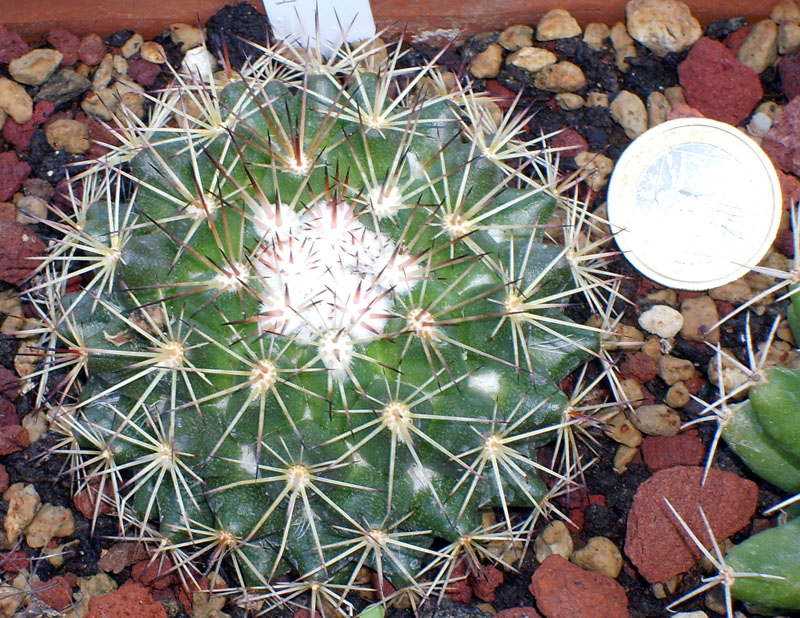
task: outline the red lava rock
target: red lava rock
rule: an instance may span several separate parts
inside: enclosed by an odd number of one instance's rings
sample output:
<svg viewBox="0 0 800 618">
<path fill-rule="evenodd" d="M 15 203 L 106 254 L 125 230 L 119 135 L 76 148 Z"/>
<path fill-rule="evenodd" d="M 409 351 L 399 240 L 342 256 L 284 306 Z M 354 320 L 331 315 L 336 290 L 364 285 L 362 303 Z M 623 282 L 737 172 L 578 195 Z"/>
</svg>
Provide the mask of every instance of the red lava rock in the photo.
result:
<svg viewBox="0 0 800 618">
<path fill-rule="evenodd" d="M 53 609 L 58 611 L 66 609 L 72 603 L 72 585 L 62 576 L 56 576 L 45 581 L 35 583 L 32 587 L 32 594 Z"/>
<path fill-rule="evenodd" d="M 0 396 L 0 426 L 19 425 L 20 420 L 16 410 L 16 406 L 10 401 L 4 397 Z"/>
<path fill-rule="evenodd" d="M 733 312 L 736 307 L 731 303 L 727 301 L 721 300 L 715 300 L 715 305 L 720 318 L 723 318 Z"/>
<path fill-rule="evenodd" d="M 0 455 L 6 455 L 23 450 L 30 445 L 30 439 L 26 429 L 19 425 L 10 425 L 0 427 Z"/>
<path fill-rule="evenodd" d="M 14 204 L 9 202 L 0 202 L 0 220 L 9 220 L 13 221 L 16 220 L 16 208 Z"/>
<path fill-rule="evenodd" d="M 657 376 L 658 372 L 656 361 L 644 352 L 625 353 L 625 359 L 621 364 L 619 368 L 619 375 L 624 378 L 635 378 L 642 382 L 647 382 L 653 379 Z"/>
<path fill-rule="evenodd" d="M 29 51 L 29 45 L 23 40 L 21 36 L 15 32 L 10 31 L 0 23 L 0 63 L 8 63 L 17 58 L 23 55 Z"/>
<path fill-rule="evenodd" d="M 472 589 L 465 576 L 466 570 L 463 560 L 453 570 L 451 578 L 458 581 L 449 581 L 446 590 L 446 596 L 451 600 L 465 604 L 471 600 L 472 594 Z"/>
<path fill-rule="evenodd" d="M 576 534 L 580 533 L 582 531 L 585 524 L 585 509 L 571 509 L 568 514 L 569 520 L 564 522 L 571 533 Z"/>
<path fill-rule="evenodd" d="M 503 111 L 507 111 L 518 94 L 502 85 L 496 80 L 487 80 L 485 83 L 486 91 L 490 96 L 494 97 L 497 104 Z"/>
<path fill-rule="evenodd" d="M 12 400 L 17 398 L 19 390 L 19 379 L 13 371 L 0 365 L 0 395 Z"/>
<path fill-rule="evenodd" d="M 0 568 L 1 568 L 10 573 L 17 573 L 21 570 L 25 569 L 29 569 L 30 563 L 29 557 L 27 555 L 24 551 L 12 551 L 6 553 L 0 554 Z"/>
<path fill-rule="evenodd" d="M 794 257 L 794 233 L 790 230 L 779 231 L 774 242 L 774 248 L 787 257 L 792 258 Z"/>
<path fill-rule="evenodd" d="M 143 560 L 134 564 L 131 570 L 131 579 L 158 590 L 162 590 L 178 583 L 179 579 L 174 569 L 172 563 L 169 559 L 156 557 L 155 559 L 151 559 Z"/>
<path fill-rule="evenodd" d="M 777 170 L 780 183 L 783 200 L 783 210 L 788 210 L 796 204 L 800 199 L 800 180 L 793 175 Z"/>
<path fill-rule="evenodd" d="M 800 96 L 791 100 L 784 108 L 783 112 L 775 118 L 770 129 L 764 137 L 762 143 L 762 147 L 772 160 L 775 165 L 784 171 L 796 174 L 800 173 Z"/>
<path fill-rule="evenodd" d="M 23 181 L 27 178 L 30 173 L 31 169 L 28 163 L 20 161 L 15 152 L 11 151 L 0 153 L 0 201 L 8 201 L 21 186 Z M 7 125 L 9 121 L 14 122 L 9 118 L 5 124 Z"/>
<path fill-rule="evenodd" d="M 70 66 L 75 64 L 78 59 L 78 52 L 81 42 L 79 38 L 62 27 L 57 27 L 50 30 L 47 36 L 47 42 L 64 55 L 61 64 L 63 66 Z"/>
<path fill-rule="evenodd" d="M 726 37 L 723 42 L 726 47 L 731 50 L 734 54 L 738 53 L 740 48 L 750 31 L 750 27 L 746 26 L 733 32 Z"/>
<path fill-rule="evenodd" d="M 98 489 L 100 484 L 99 479 L 94 479 L 83 489 L 82 489 L 73 496 L 73 504 L 80 513 L 89 520 L 93 520 L 95 516 L 95 511 Z M 112 506 L 103 501 L 97 509 L 97 515 L 107 515 L 113 511 Z M 113 490 L 108 481 L 104 486 L 103 493 L 109 497 L 113 497 Z"/>
<path fill-rule="evenodd" d="M 800 94 L 800 51 L 796 51 L 782 57 L 777 66 L 779 76 L 782 90 L 789 101 Z"/>
<path fill-rule="evenodd" d="M 552 554 L 546 558 L 539 568 L 534 571 L 529 589 L 536 599 L 537 605 L 542 613 L 548 618 L 589 618 L 606 617 L 621 618 L 629 616 L 628 601 L 624 588 L 613 579 L 598 572 L 585 570 L 556 554 Z"/>
<path fill-rule="evenodd" d="M 648 436 L 644 438 L 640 448 L 648 469 L 652 472 L 676 466 L 699 466 L 705 457 L 705 447 L 696 430 L 692 429 L 674 436 L 667 437 L 661 436 Z"/>
<path fill-rule="evenodd" d="M 0 494 L 8 488 L 9 484 L 9 477 L 7 472 L 4 466 L 0 463 Z"/>
<path fill-rule="evenodd" d="M 139 57 L 129 59 L 128 63 L 129 67 L 128 71 L 128 75 L 141 85 L 145 87 L 152 86 L 161 70 L 160 65 L 147 61 Z"/>
<path fill-rule="evenodd" d="M 757 73 L 751 68 L 738 61 L 734 53 L 724 45 L 704 36 L 693 46 L 686 59 L 678 67 L 679 80 L 685 94 L 687 103 L 698 110 L 707 117 L 737 125 L 747 117 L 763 96 L 762 86 Z"/>
<path fill-rule="evenodd" d="M 710 468 L 705 484 L 701 485 L 704 471 L 702 467 L 687 467 L 681 466 L 658 471 L 638 487 L 628 518 L 625 545 L 625 552 L 644 578 L 651 583 L 663 582 L 690 569 L 702 555 L 670 511 L 664 499 L 668 500 L 693 532 L 708 549 L 712 545 L 699 511 L 701 507 L 708 520 L 715 540 L 719 542 L 740 530 L 749 522 L 757 507 L 758 489 L 756 484 L 733 473 Z"/>
<path fill-rule="evenodd" d="M 164 606 L 153 600 L 147 588 L 140 584 L 129 580 L 113 593 L 92 598 L 89 603 L 89 611 L 84 618 L 168 618 Z"/>
<path fill-rule="evenodd" d="M 511 608 L 503 610 L 495 614 L 493 618 L 541 618 L 541 615 L 532 607 L 520 607 L 516 608 Z"/>
<path fill-rule="evenodd" d="M 312 613 L 309 609 L 300 609 L 295 611 L 292 618 L 324 618 L 320 613 L 316 611 Z"/>
<path fill-rule="evenodd" d="M 26 226 L 13 221 L 5 221 L 0 228 L 0 280 L 4 281 L 13 285 L 19 285 L 30 277 L 38 265 L 39 259 L 45 253 L 46 247 L 39 237 Z M 5 154 L 13 154 L 13 152 L 0 154 L 0 158 Z"/>
<path fill-rule="evenodd" d="M 504 582 L 504 573 L 492 565 L 487 566 L 482 566 L 479 572 L 470 576 L 469 580 L 473 590 L 474 595 L 483 601 L 489 603 L 494 601 L 496 588 Z"/>
<path fill-rule="evenodd" d="M 371 586 L 378 594 L 379 598 L 385 598 L 395 593 L 397 589 L 384 577 L 380 577 L 374 570 L 371 574 Z"/>
<path fill-rule="evenodd" d="M 564 128 L 551 139 L 548 145 L 553 148 L 564 148 L 558 152 L 562 158 L 573 158 L 578 154 L 582 152 L 587 152 L 589 148 L 587 140 L 579 133 L 573 129 L 569 128 Z"/>
<path fill-rule="evenodd" d="M 104 40 L 98 34 L 93 33 L 84 36 L 81 40 L 78 52 L 79 59 L 84 63 L 90 66 L 96 65 L 100 63 L 105 55 L 106 51 L 106 46 Z"/>
<path fill-rule="evenodd" d="M 698 371 L 696 371 L 693 377 L 688 380 L 685 380 L 684 383 L 690 393 L 694 395 L 697 395 L 703 387 L 705 385 L 706 381 L 702 373 Z"/>
<path fill-rule="evenodd" d="M 704 118 L 704 115 L 700 111 L 695 108 L 683 103 L 676 103 L 667 114 L 667 120 L 672 120 L 682 118 Z"/>
</svg>

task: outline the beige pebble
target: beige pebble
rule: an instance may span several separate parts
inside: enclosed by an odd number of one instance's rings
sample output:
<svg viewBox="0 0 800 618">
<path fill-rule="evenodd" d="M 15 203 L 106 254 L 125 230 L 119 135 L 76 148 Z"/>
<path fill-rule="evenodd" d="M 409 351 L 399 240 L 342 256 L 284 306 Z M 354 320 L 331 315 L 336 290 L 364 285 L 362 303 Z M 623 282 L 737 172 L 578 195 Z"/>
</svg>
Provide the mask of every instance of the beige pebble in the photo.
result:
<svg viewBox="0 0 800 618">
<path fill-rule="evenodd" d="M 746 388 L 741 388 L 746 386 L 750 380 L 750 376 L 737 364 L 731 361 L 732 353 L 728 348 L 721 348 L 719 353 L 710 359 L 707 368 L 707 374 L 711 383 L 716 386 L 720 386 L 724 392 L 729 394 L 740 389 L 734 398 L 741 401 L 746 395 Z"/>
<path fill-rule="evenodd" d="M 685 383 L 680 381 L 672 385 L 667 392 L 664 401 L 669 407 L 677 409 L 682 408 L 687 405 L 691 400 L 690 393 Z"/>
<path fill-rule="evenodd" d="M 10 334 L 18 330 L 22 327 L 24 316 L 23 307 L 19 297 L 15 296 L 13 290 L 4 290 L 0 292 L 0 313 L 7 314 L 3 323 L 2 330 L 0 330 L 3 334 Z"/>
<path fill-rule="evenodd" d="M 107 87 L 113 78 L 114 70 L 114 57 L 111 53 L 107 53 L 96 69 L 92 79 L 92 85 L 95 92 Z"/>
<path fill-rule="evenodd" d="M 755 112 L 764 114 L 773 119 L 780 115 L 783 111 L 783 106 L 773 101 L 765 101 L 757 106 Z"/>
<path fill-rule="evenodd" d="M 501 567 L 507 571 L 512 570 L 514 566 L 524 554 L 525 544 L 520 541 L 494 540 L 487 544 L 485 549 L 488 554 L 492 556 L 493 561 L 499 562 Z"/>
<path fill-rule="evenodd" d="M 780 324 L 776 332 L 776 336 L 780 339 L 787 342 L 791 345 L 796 346 L 796 341 L 792 331 L 787 320 L 783 320 Z"/>
<path fill-rule="evenodd" d="M 780 55 L 784 55 L 789 54 L 796 50 L 800 47 L 800 24 L 789 22 L 778 25 L 777 42 L 777 50 Z"/>
<path fill-rule="evenodd" d="M 31 85 L 41 85 L 53 74 L 60 65 L 63 58 L 62 53 L 52 49 L 36 49 L 25 54 L 14 60 L 9 63 L 8 68 L 9 73 L 14 80 L 22 84 Z"/>
<path fill-rule="evenodd" d="M 10 618 L 15 617 L 23 602 L 30 597 L 29 589 L 30 587 L 23 573 L 18 573 L 11 584 L 0 584 L 0 615 L 4 618 Z"/>
<path fill-rule="evenodd" d="M 573 541 L 568 529 L 563 521 L 553 521 L 546 526 L 540 534 L 536 537 L 534 545 L 536 560 L 541 563 L 548 555 L 557 554 L 568 560 L 573 550 Z"/>
<path fill-rule="evenodd" d="M 33 373 L 36 369 L 37 364 L 41 358 L 41 347 L 35 344 L 24 341 L 19 346 L 17 353 L 14 357 L 13 363 L 15 371 L 20 378 L 25 378 Z"/>
<path fill-rule="evenodd" d="M 582 31 L 578 23 L 567 10 L 561 9 L 553 9 L 544 14 L 538 23 L 536 30 L 536 38 L 540 41 L 547 41 L 573 37 L 581 35 Z"/>
<path fill-rule="evenodd" d="M 21 423 L 28 433 L 31 444 L 42 438 L 47 432 L 49 428 L 49 422 L 47 414 L 45 410 L 40 410 L 35 413 L 26 415 L 22 420 Z"/>
<path fill-rule="evenodd" d="M 205 39 L 203 31 L 196 27 L 183 23 L 175 23 L 170 25 L 170 36 L 174 44 L 178 45 L 184 53 L 185 52 L 203 44 Z"/>
<path fill-rule="evenodd" d="M 88 115 L 93 116 L 105 121 L 110 121 L 114 118 L 112 109 L 117 105 L 109 88 L 90 93 L 81 103 L 81 109 Z"/>
<path fill-rule="evenodd" d="M 644 394 L 642 385 L 639 381 L 633 378 L 626 378 L 620 381 L 620 384 L 624 398 L 633 407 L 641 405 Z"/>
<path fill-rule="evenodd" d="M 667 305 L 673 307 L 677 306 L 677 293 L 674 289 L 664 288 L 666 289 L 654 290 L 647 294 L 645 298 L 656 303 Z"/>
<path fill-rule="evenodd" d="M 611 103 L 610 108 L 613 119 L 623 128 L 626 135 L 629 139 L 634 139 L 643 133 L 647 128 L 648 117 L 646 107 L 639 96 L 627 90 L 622 90 L 614 99 Z"/>
<path fill-rule="evenodd" d="M 644 434 L 656 436 L 674 436 L 678 434 L 681 424 L 681 419 L 679 414 L 674 410 L 663 404 L 651 404 L 649 405 L 644 405 L 634 409 L 629 415 L 631 421 L 636 428 Z"/>
<path fill-rule="evenodd" d="M 686 612 L 682 612 L 671 614 L 672 618 L 708 618 L 708 615 L 704 611 L 697 610 L 697 611 Z"/>
<path fill-rule="evenodd" d="M 16 203 L 17 214 L 16 218 L 17 222 L 24 224 L 38 223 L 47 218 L 47 203 L 40 199 L 34 196 L 22 196 Z"/>
<path fill-rule="evenodd" d="M 643 438 L 641 433 L 627 417 L 624 413 L 620 412 L 613 416 L 604 427 L 604 433 L 617 442 L 632 448 L 637 448 L 641 443 Z"/>
<path fill-rule="evenodd" d="M 9 542 L 13 545 L 17 540 L 22 532 L 33 520 L 40 505 L 40 498 L 36 489 L 32 484 L 14 483 L 3 492 L 3 499 L 9 503 L 4 523 L 4 528 Z"/>
<path fill-rule="evenodd" d="M 718 321 L 719 315 L 713 299 L 707 295 L 685 299 L 681 305 L 681 313 L 684 319 L 684 323 L 681 332 L 681 336 L 688 341 L 715 343 L 719 342 L 720 336 L 719 327 L 709 332 L 710 327 Z"/>
<path fill-rule="evenodd" d="M 656 361 L 660 358 L 663 353 L 663 339 L 654 335 L 649 335 L 641 346 L 640 350 Z"/>
<path fill-rule="evenodd" d="M 748 283 L 743 277 L 728 284 L 709 290 L 709 296 L 715 300 L 723 300 L 737 305 L 753 298 L 754 292 Z"/>
<path fill-rule="evenodd" d="M 555 101 L 559 108 L 568 111 L 573 111 L 582 108 L 585 103 L 584 99 L 579 95 L 575 93 L 560 93 L 555 96 Z"/>
<path fill-rule="evenodd" d="M 125 58 L 129 58 L 141 50 L 144 42 L 143 36 L 138 33 L 134 33 L 123 45 L 121 49 L 122 56 Z"/>
<path fill-rule="evenodd" d="M 692 16 L 689 6 L 681 0 L 630 0 L 626 5 L 626 21 L 629 34 L 657 56 L 664 56 L 671 52 L 680 52 L 692 46 L 703 35 L 699 21 Z"/>
<path fill-rule="evenodd" d="M 81 154 L 89 150 L 90 145 L 88 129 L 85 124 L 76 120 L 66 119 L 58 119 L 46 126 L 46 136 L 48 143 L 52 146 L 54 150 L 63 150 L 72 154 Z"/>
<path fill-rule="evenodd" d="M 31 98 L 23 86 L 5 77 L 0 77 L 0 110 L 4 111 L 18 123 L 23 124 L 30 120 L 33 114 L 33 103 Z"/>
<path fill-rule="evenodd" d="M 638 323 L 646 332 L 654 334 L 662 338 L 672 338 L 680 332 L 684 323 L 684 319 L 680 312 L 673 308 L 667 305 L 654 305 L 639 316 Z"/>
<path fill-rule="evenodd" d="M 586 107 L 608 107 L 609 103 L 608 94 L 601 92 L 593 92 L 595 91 L 587 93 L 586 101 Z"/>
<path fill-rule="evenodd" d="M 777 42 L 778 28 L 776 23 L 770 19 L 764 19 L 755 24 L 751 29 L 737 52 L 737 57 L 740 62 L 754 69 L 757 73 L 761 73 L 774 63 L 777 57 Z"/>
<path fill-rule="evenodd" d="M 492 43 L 485 50 L 475 55 L 471 60 L 469 64 L 469 69 L 473 76 L 480 79 L 496 77 L 499 72 L 503 58 L 503 49 L 500 45 Z"/>
<path fill-rule="evenodd" d="M 622 22 L 618 21 L 611 28 L 609 32 L 609 38 L 611 39 L 613 47 L 618 50 L 634 43 L 634 39 L 628 33 L 626 25 Z"/>
<path fill-rule="evenodd" d="M 668 114 L 671 110 L 671 106 L 665 95 L 661 92 L 657 91 L 652 91 L 648 96 L 646 104 L 648 115 L 648 127 L 651 128 L 665 122 Z"/>
<path fill-rule="evenodd" d="M 507 50 L 513 52 L 525 47 L 532 46 L 533 42 L 534 30 L 529 26 L 521 24 L 517 24 L 505 28 L 499 36 L 498 43 Z"/>
<path fill-rule="evenodd" d="M 561 61 L 544 68 L 537 73 L 534 80 L 534 85 L 539 89 L 557 93 L 560 92 L 572 92 L 581 89 L 586 83 L 586 78 L 581 68 L 574 64 L 568 61 Z"/>
<path fill-rule="evenodd" d="M 615 63 L 618 69 L 622 72 L 627 72 L 630 68 L 629 58 L 637 58 L 637 51 L 634 44 L 630 44 L 615 50 Z"/>
<path fill-rule="evenodd" d="M 113 70 L 113 74 L 115 77 L 120 76 L 127 76 L 129 67 L 128 61 L 123 57 L 118 55 L 114 55 L 112 63 Z"/>
<path fill-rule="evenodd" d="M 581 171 L 585 181 L 592 190 L 598 191 L 607 184 L 609 176 L 613 170 L 613 160 L 606 156 L 598 153 L 582 152 L 574 156 L 574 161 Z"/>
<path fill-rule="evenodd" d="M 623 565 L 622 553 L 611 540 L 602 536 L 590 537 L 585 546 L 573 552 L 570 558 L 572 562 L 585 569 L 598 572 L 615 579 L 619 576 Z"/>
<path fill-rule="evenodd" d="M 667 385 L 671 386 L 681 381 L 689 380 L 694 376 L 695 368 L 692 362 L 685 359 L 681 359 L 668 355 L 662 355 L 657 361 L 658 374 Z"/>
<path fill-rule="evenodd" d="M 26 541 L 31 548 L 41 548 L 48 544 L 51 539 L 71 536 L 75 531 L 74 521 L 71 509 L 46 503 L 36 513 L 33 519 L 25 529 Z"/>
<path fill-rule="evenodd" d="M 609 37 L 610 33 L 608 26 L 604 23 L 593 22 L 588 24 L 584 30 L 583 41 L 587 46 L 596 51 L 600 51 L 604 48 L 606 39 Z"/>
<path fill-rule="evenodd" d="M 677 85 L 675 86 L 671 86 L 664 89 L 664 93 L 671 107 L 681 104 L 686 104 L 686 99 L 682 87 Z"/>
<path fill-rule="evenodd" d="M 78 578 L 78 582 L 79 591 L 75 595 L 75 599 L 74 608 L 75 618 L 82 618 L 88 613 L 90 600 L 95 597 L 113 593 L 117 588 L 117 584 L 111 577 L 104 573 L 99 573 L 90 577 L 84 577 Z M 67 618 L 71 618 L 68 614 Z"/>
<path fill-rule="evenodd" d="M 794 0 L 781 0 L 775 4 L 770 14 L 770 18 L 778 24 L 789 23 L 800 24 L 800 9 Z"/>
<path fill-rule="evenodd" d="M 509 55 L 506 59 L 506 63 L 531 72 L 536 72 L 546 67 L 556 63 L 558 59 L 556 55 L 551 51 L 536 47 L 525 47 Z"/>
<path fill-rule="evenodd" d="M 670 595 L 674 594 L 682 580 L 682 574 L 679 574 L 666 582 L 653 584 L 651 588 L 654 598 L 663 599 Z"/>
<path fill-rule="evenodd" d="M 163 48 L 160 44 L 153 41 L 148 41 L 143 43 L 141 50 L 141 55 L 142 59 L 155 64 L 163 64 L 167 59 L 166 54 Z"/>
<path fill-rule="evenodd" d="M 639 449 L 635 447 L 632 447 L 620 444 L 615 452 L 613 463 L 613 469 L 616 474 L 622 474 L 627 470 L 628 466 L 636 456 Z"/>
</svg>

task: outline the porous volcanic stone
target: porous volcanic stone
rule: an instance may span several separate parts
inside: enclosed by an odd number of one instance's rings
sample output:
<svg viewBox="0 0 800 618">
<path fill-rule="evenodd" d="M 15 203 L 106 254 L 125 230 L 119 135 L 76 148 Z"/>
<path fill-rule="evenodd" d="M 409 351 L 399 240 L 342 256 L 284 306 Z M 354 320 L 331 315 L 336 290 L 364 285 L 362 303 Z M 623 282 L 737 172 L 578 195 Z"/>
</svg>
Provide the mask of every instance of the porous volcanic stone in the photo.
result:
<svg viewBox="0 0 800 618">
<path fill-rule="evenodd" d="M 629 616 L 628 601 L 624 588 L 613 579 L 598 572 L 587 571 L 558 555 L 554 554 L 546 558 L 533 575 L 529 589 L 536 599 L 538 608 L 548 618 L 595 618 L 602 616 L 621 618 Z"/>
<path fill-rule="evenodd" d="M 701 485 L 704 471 L 702 467 L 679 466 L 659 471 L 638 487 L 628 518 L 625 545 L 625 553 L 644 578 L 651 583 L 664 582 L 690 569 L 702 556 L 664 502 L 666 498 L 705 546 L 710 549 L 712 544 L 700 514 L 700 507 L 707 517 L 714 539 L 719 542 L 735 533 L 747 525 L 757 506 L 758 489 L 756 484 L 733 473 L 710 468 L 705 484 Z"/>
<path fill-rule="evenodd" d="M 792 99 L 796 97 L 800 94 L 800 49 L 781 58 L 777 66 L 782 90 L 788 99 Z"/>
<path fill-rule="evenodd" d="M 46 247 L 39 237 L 27 227 L 12 221 L 4 221 L 0 228 L 0 280 L 4 281 L 13 285 L 18 285 L 24 282 L 36 269 L 39 261 L 34 258 L 44 255 Z"/>
<path fill-rule="evenodd" d="M 705 447 L 696 430 L 692 429 L 674 436 L 646 436 L 641 445 L 641 452 L 648 469 L 652 472 L 676 466 L 697 466 L 702 463 L 705 453 Z"/>
<path fill-rule="evenodd" d="M 762 86 L 757 73 L 751 68 L 740 62 L 732 51 L 722 44 L 705 36 L 693 46 L 686 59 L 678 68 L 679 81 L 684 91 L 688 104 L 698 110 L 707 117 L 736 125 L 740 123 L 747 117 L 763 96 Z"/>
<path fill-rule="evenodd" d="M 129 580 L 120 587 L 116 592 L 91 599 L 89 603 L 89 611 L 84 618 L 108 618 L 112 616 L 116 618 L 167 618 L 166 612 L 162 604 L 154 600 L 145 586 Z"/>
<path fill-rule="evenodd" d="M 800 171 L 800 96 L 793 98 L 785 107 L 783 111 L 774 121 L 769 131 L 763 138 L 762 147 L 772 160 L 775 165 L 784 171 L 796 174 Z"/>
</svg>

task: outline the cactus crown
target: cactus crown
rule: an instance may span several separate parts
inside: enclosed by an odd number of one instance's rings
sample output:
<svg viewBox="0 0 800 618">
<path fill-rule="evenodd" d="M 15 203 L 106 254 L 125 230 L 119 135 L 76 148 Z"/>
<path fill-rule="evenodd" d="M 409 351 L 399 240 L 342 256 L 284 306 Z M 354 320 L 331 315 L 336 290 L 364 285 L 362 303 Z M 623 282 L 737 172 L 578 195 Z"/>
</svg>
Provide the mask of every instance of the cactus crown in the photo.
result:
<svg viewBox="0 0 800 618">
<path fill-rule="evenodd" d="M 545 239 L 545 225 L 560 203 L 557 158 L 540 140 L 524 138 L 525 114 L 500 111 L 488 98 L 459 87 L 448 93 L 435 66 L 402 68 L 402 49 L 369 43 L 341 49 L 328 60 L 289 49 L 268 49 L 239 75 L 217 75 L 210 84 L 183 74 L 153 101 L 148 121 L 121 117 L 122 144 L 82 176 L 84 189 L 72 213 L 51 224 L 63 232 L 34 286 L 52 325 L 44 339 L 53 356 L 41 376 L 60 369 L 78 389 L 54 410 L 81 489 L 89 488 L 114 507 L 122 525 L 159 544 L 188 575 L 220 570 L 271 603 L 306 593 L 349 611 L 346 593 L 362 584 L 361 567 L 370 567 L 397 588 L 421 592 L 443 585 L 465 548 L 498 539 L 513 541 L 521 529 L 512 507 L 534 507 L 536 515 L 552 508 L 542 472 L 564 487 L 569 477 L 538 464 L 535 449 L 556 435 L 568 403 L 558 383 L 597 347 L 597 332 L 568 320 L 562 308 L 576 289 L 571 252 Z M 481 510 L 498 508 L 498 524 L 486 527 Z M 602 280 L 581 281 L 581 291 L 603 289 Z M 276 579 L 289 570 L 296 574 L 291 586 Z"/>
</svg>

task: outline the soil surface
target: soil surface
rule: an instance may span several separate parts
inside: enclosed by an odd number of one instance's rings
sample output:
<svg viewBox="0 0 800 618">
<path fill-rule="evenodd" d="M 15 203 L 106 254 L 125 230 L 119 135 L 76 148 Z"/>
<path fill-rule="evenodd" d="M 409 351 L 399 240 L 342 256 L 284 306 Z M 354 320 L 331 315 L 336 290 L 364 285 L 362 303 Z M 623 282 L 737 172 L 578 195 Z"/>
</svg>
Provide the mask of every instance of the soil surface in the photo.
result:
<svg viewBox="0 0 800 618">
<path fill-rule="evenodd" d="M 68 611 L 79 578 L 105 572 L 120 586 L 131 580 L 140 583 L 169 617 L 192 616 L 191 601 L 178 583 L 148 571 L 148 560 L 120 541 L 117 519 L 101 515 L 93 532 L 90 528 L 91 504 L 72 497 L 68 461 L 60 455 L 57 435 L 46 433 L 32 443 L 35 391 L 20 392 L 17 382 L 24 342 L 9 329 L 0 338 L 0 456 L 2 489 L 16 483 L 33 483 L 42 502 L 68 508 L 74 520 L 74 534 L 48 543 L 63 554 L 63 563 L 54 565 L 20 539 L 13 543 L 0 532 L 0 570 L 8 582 L 23 567 L 47 584 L 38 594 L 34 586 L 30 607 Z M 59 93 L 41 96 L 47 85 L 28 86 L 35 103 L 33 119 L 22 123 L 6 119 L 0 144 L 0 254 L 5 262 L 0 294 L 12 291 L 26 280 L 24 257 L 38 253 L 53 237 L 52 229 L 29 218 L 16 223 L 20 198 L 33 196 L 58 208 L 69 191 L 68 165 L 104 153 L 103 142 L 112 138 L 100 122 L 80 107 L 92 84 L 74 85 Z M 638 487 L 654 475 L 653 465 L 641 453 L 680 452 L 676 442 L 648 442 L 620 474 L 614 470 L 614 457 L 620 444 L 598 430 L 594 432 L 597 462 L 584 473 L 585 486 L 559 501 L 573 523 L 571 531 L 576 550 L 594 536 L 604 536 L 623 552 L 624 564 L 616 581 L 625 589 L 631 617 L 665 616 L 668 603 L 698 586 L 705 573 L 697 567 L 690 568 L 672 590 L 659 596 L 624 554 L 628 516 Z M 563 144 L 616 159 L 631 140 L 606 106 L 564 110 L 552 93 L 534 87 L 532 73 L 506 63 L 493 78 L 471 79 L 474 89 L 492 92 L 506 108 L 520 94 L 517 107 L 532 112 L 527 128 L 531 137 L 567 129 L 562 135 Z M 595 51 L 578 36 L 538 44 L 583 69 L 589 85 L 576 93 L 585 97 L 589 90 L 613 97 L 625 89 L 646 100 L 650 93 L 681 84 L 678 69 L 689 51 L 658 57 L 637 42 L 627 71 L 620 71 L 611 45 Z M 458 596 L 468 604 L 445 602 L 436 610 L 428 608 L 423 615 L 470 616 L 538 605 L 528 587 L 538 564 L 531 547 L 515 572 L 504 572 L 502 583 L 485 591 L 475 582 Z M 208 48 L 236 68 L 256 53 L 244 40 L 267 44 L 268 28 L 264 17 L 243 5 L 223 9 L 206 23 Z M 126 30 L 106 36 L 102 44 L 55 30 L 46 40 L 29 44 L 33 47 L 57 48 L 66 55 L 61 66 L 77 75 L 94 73 L 98 61 L 108 53 L 118 57 L 135 33 Z M 703 293 L 670 292 L 640 276 L 623 257 L 615 257 L 608 269 L 624 276 L 621 292 L 634 303 L 627 308 L 623 322 L 638 329 L 637 316 L 654 304 L 680 305 L 685 299 L 701 297 Z M 683 423 L 695 419 L 703 407 L 699 400 L 712 401 L 719 395 L 705 372 L 715 349 L 679 334 L 673 342 L 671 357 L 688 360 L 696 371 L 685 383 L 694 398 L 677 410 Z M 735 543 L 775 521 L 762 517 L 762 511 L 787 496 L 751 473 L 721 442 L 713 466 L 758 484 L 756 516 L 730 538 Z M 624 350 L 616 356 L 622 375 L 639 383 L 646 403 L 662 404 L 670 388 L 649 359 Z M 499 39 L 500 31 L 475 36 L 462 45 L 451 45 L 438 61 L 466 84 L 471 59 Z M 91 147 L 80 154 L 54 149 L 46 131 L 57 119 L 76 120 L 87 127 Z M 664 467 L 676 465 L 702 466 L 717 425 L 700 422 L 684 445 L 685 455 L 667 457 Z M 157 90 L 171 78 L 166 65 L 147 61 L 140 50 L 128 56 L 129 72 L 145 90 Z M 723 324 L 720 343 L 746 364 L 745 313 Z M 791 99 L 786 96 L 777 69 L 771 67 L 759 74 L 764 101 L 783 106 Z M 708 26 L 705 36 L 732 46 L 748 25 L 736 17 Z M 763 342 L 775 317 L 785 309 L 771 304 L 749 316 L 752 341 Z M 0 75 L 8 76 L 8 62 L 29 46 L 0 26 Z M 155 39 L 169 62 L 178 67 L 184 53 L 165 23 L 165 34 Z M 441 51 L 436 46 L 412 45 L 402 61 L 412 66 L 426 63 Z M 703 610 L 710 617 L 718 616 L 719 599 L 698 596 L 681 605 L 679 611 Z M 584 323 L 591 315 L 581 296 L 572 299 L 569 314 Z M 0 324 L 9 317 L 30 318 L 29 307 L 18 317 L 9 304 L 0 305 Z M 581 167 L 568 151 L 561 161 L 565 175 Z M 605 202 L 605 186 L 594 186 L 590 198 L 598 208 Z M 68 590 L 66 606 L 49 594 L 60 585 Z M 28 248 L 20 238 L 30 231 L 43 245 Z M 722 314 L 732 311 L 736 304 L 719 299 L 713 304 Z M 247 616 L 245 609 L 228 605 L 221 610 L 232 616 Z M 412 616 L 411 610 L 390 608 L 387 616 Z M 40 361 L 37 350 L 26 350 L 33 367 Z M 304 616 L 308 613 L 277 610 L 270 615 Z M 8 501 L 0 501 L 0 522 L 6 515 Z M 788 252 L 785 233 L 777 249 Z M 58 393 L 58 377 L 54 375 L 49 386 Z M 71 48 L 76 56 L 70 65 L 67 53 Z M 576 383 L 565 380 L 567 391 Z M 595 456 L 585 448 L 587 460 Z"/>
</svg>

